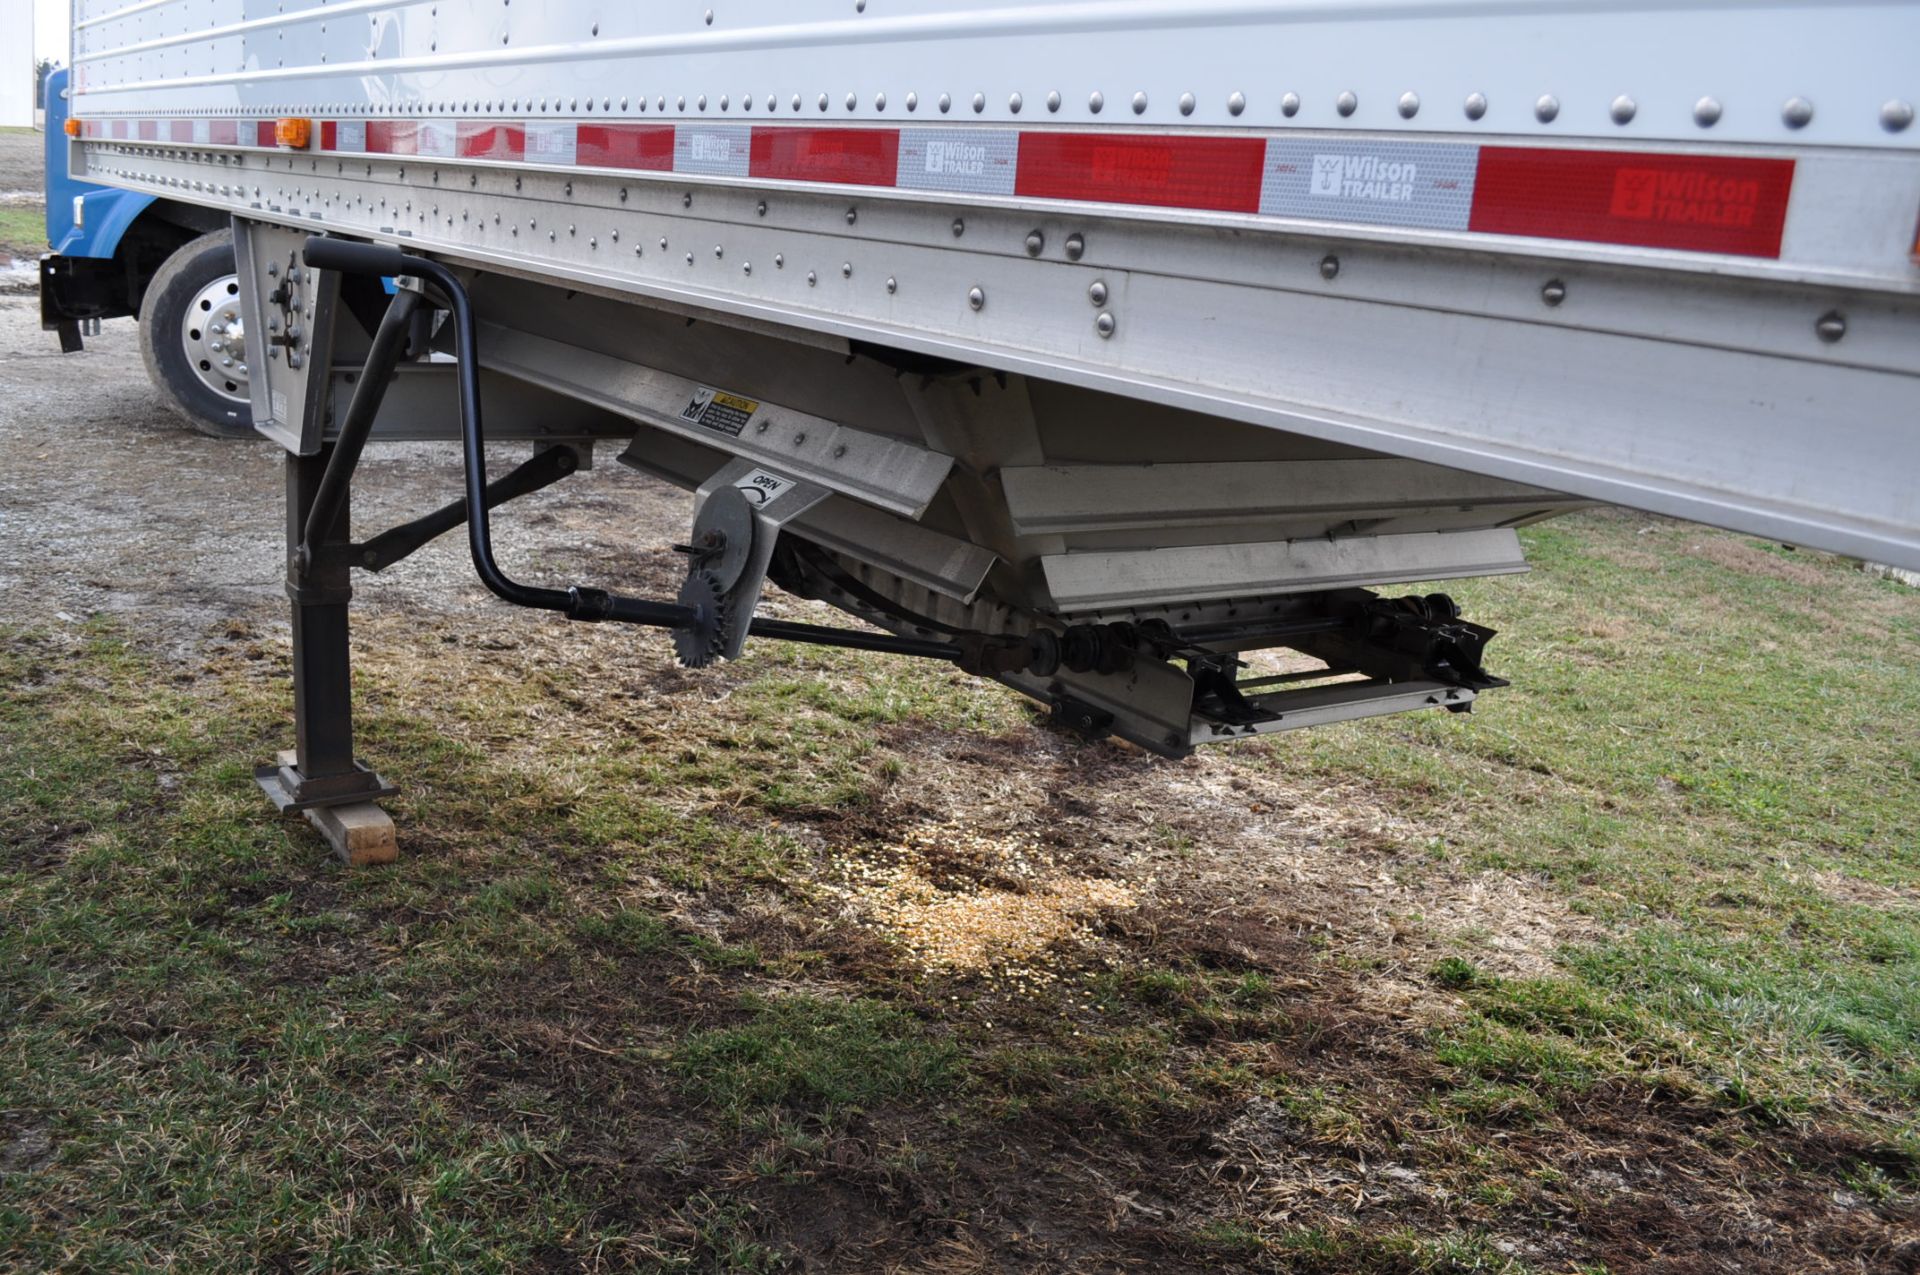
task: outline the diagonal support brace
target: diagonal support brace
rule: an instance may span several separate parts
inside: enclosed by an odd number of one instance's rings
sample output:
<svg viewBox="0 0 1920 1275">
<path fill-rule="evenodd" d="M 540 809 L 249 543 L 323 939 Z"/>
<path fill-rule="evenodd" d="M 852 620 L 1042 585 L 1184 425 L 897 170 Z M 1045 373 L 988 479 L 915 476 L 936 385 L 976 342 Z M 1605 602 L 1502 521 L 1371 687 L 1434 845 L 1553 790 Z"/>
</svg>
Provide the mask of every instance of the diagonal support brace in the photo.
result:
<svg viewBox="0 0 1920 1275">
<path fill-rule="evenodd" d="M 420 518 L 392 528 L 352 548 L 354 566 L 377 573 L 406 558 L 436 538 L 468 521 L 468 502 L 464 496 Z M 562 480 L 580 469 L 581 455 L 571 446 L 557 445 L 540 450 L 512 471 L 487 485 L 484 503 L 489 510 Z"/>
</svg>

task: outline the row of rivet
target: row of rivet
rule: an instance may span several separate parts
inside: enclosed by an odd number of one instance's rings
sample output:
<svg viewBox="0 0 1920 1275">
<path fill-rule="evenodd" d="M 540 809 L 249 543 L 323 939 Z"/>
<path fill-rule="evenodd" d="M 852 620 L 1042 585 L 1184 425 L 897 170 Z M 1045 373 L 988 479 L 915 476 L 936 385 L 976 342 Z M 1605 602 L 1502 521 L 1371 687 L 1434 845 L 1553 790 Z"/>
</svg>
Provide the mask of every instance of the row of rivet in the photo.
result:
<svg viewBox="0 0 1920 1275">
<path fill-rule="evenodd" d="M 525 99 L 372 104 L 328 103 L 315 106 L 280 105 L 252 108 L 224 108 L 211 112 L 158 111 L 153 114 L 172 117 L 193 114 L 272 116 L 308 112 L 342 116 L 427 115 L 533 111 L 581 112 L 581 99 Z M 1879 123 L 1889 132 L 1903 132 L 1915 119 L 1915 107 L 1905 99 L 1888 99 L 1879 109 Z M 1811 100 L 1794 95 L 1781 105 L 1781 121 L 1793 130 L 1805 127 L 1815 116 Z M 1693 104 L 1692 118 L 1699 127 L 1710 128 L 1722 119 L 1725 107 L 1719 98 L 1704 95 Z M 1617 95 L 1609 105 L 1609 117 L 1617 124 L 1625 126 L 1636 118 L 1640 109 L 1633 96 Z M 1540 123 L 1552 123 L 1561 115 L 1562 104 L 1556 95 L 1543 94 L 1533 103 L 1533 114 Z M 1463 98 L 1463 115 L 1474 122 L 1486 117 L 1490 103 L 1485 95 L 1476 91 Z M 1397 98 L 1397 114 L 1410 121 L 1421 111 L 1422 98 L 1411 90 Z M 1359 106 L 1358 94 L 1346 90 L 1335 96 L 1335 110 L 1343 118 L 1354 116 Z M 1279 100 L 1280 115 L 1295 119 L 1304 105 L 1299 93 L 1287 92 Z M 1228 113 L 1239 118 L 1249 105 L 1244 94 L 1237 91 L 1227 96 Z M 1181 115 L 1191 115 L 1198 106 L 1193 93 L 1183 93 L 1177 102 Z M 1096 89 L 1088 98 L 1088 112 L 1098 115 L 1105 109 L 1105 96 Z M 1144 90 L 1131 95 L 1132 112 L 1144 115 L 1150 102 Z M 984 114 L 988 105 L 985 93 L 975 92 L 969 101 L 974 114 Z M 1020 114 L 1025 104 L 1023 95 L 1014 91 L 1007 100 L 1009 113 Z M 1048 112 L 1057 113 L 1064 103 L 1059 91 L 1052 91 L 1045 100 Z M 953 97 L 943 92 L 935 103 L 942 114 L 951 112 Z M 909 113 L 919 109 L 919 94 L 909 91 L 903 101 Z M 884 113 L 889 100 L 884 91 L 874 95 L 873 110 Z M 844 98 L 845 110 L 856 111 L 860 103 L 856 93 L 849 91 Z M 829 110 L 831 95 L 822 91 L 815 100 L 818 111 Z M 705 112 L 710 99 L 702 93 L 693 99 L 694 110 Z M 732 109 L 732 95 L 721 94 L 716 102 L 721 112 Z M 795 113 L 803 110 L 803 96 L 795 93 L 788 104 Z M 739 100 L 742 110 L 752 111 L 755 97 L 744 93 Z M 653 109 L 664 112 L 669 108 L 666 96 L 653 98 Z M 604 112 L 614 111 L 614 98 L 602 97 L 598 108 Z M 777 96 L 770 94 L 765 99 L 767 112 L 777 111 Z M 684 113 L 688 108 L 688 97 L 679 95 L 674 108 Z M 634 99 L 620 97 L 617 109 L 628 112 Z M 648 98 L 637 98 L 639 112 L 649 111 Z M 584 109 L 590 113 L 596 110 L 594 99 L 586 98 Z"/>
</svg>

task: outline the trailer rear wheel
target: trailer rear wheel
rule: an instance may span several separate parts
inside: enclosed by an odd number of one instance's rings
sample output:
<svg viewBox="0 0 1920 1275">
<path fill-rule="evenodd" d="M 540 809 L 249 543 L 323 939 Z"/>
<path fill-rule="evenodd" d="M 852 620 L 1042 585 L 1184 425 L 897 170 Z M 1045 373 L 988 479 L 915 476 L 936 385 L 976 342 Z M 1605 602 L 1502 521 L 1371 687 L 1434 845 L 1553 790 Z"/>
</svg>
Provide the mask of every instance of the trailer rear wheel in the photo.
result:
<svg viewBox="0 0 1920 1275">
<path fill-rule="evenodd" d="M 248 385 L 248 337 L 241 315 L 232 233 L 223 229 L 203 235 L 182 246 L 160 268 L 146 290 L 139 314 L 144 358 L 152 382 L 194 429 L 210 436 L 235 439 L 259 437 L 253 428 Z"/>
</svg>

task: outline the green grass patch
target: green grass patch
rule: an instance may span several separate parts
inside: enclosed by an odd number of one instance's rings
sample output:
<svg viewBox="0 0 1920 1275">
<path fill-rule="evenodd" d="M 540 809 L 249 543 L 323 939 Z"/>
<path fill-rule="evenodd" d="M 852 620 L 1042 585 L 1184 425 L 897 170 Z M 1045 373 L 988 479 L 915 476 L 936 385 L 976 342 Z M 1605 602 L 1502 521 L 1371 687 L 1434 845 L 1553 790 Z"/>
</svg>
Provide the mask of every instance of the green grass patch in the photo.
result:
<svg viewBox="0 0 1920 1275">
<path fill-rule="evenodd" d="M 45 209 L 39 205 L 16 206 L 0 206 L 0 248 L 18 257 L 33 257 L 48 250 Z"/>
<path fill-rule="evenodd" d="M 915 1101 L 945 1092 L 955 1080 L 960 1055 L 951 1043 L 932 1039 L 920 1023 L 892 1008 L 868 1002 L 844 1002 L 801 996 L 753 997 L 745 1005 L 751 1016 L 744 1024 L 694 1035 L 677 1050 L 674 1063 L 689 1094 L 736 1122 L 785 1114 L 827 1125 L 883 1103 Z"/>
</svg>

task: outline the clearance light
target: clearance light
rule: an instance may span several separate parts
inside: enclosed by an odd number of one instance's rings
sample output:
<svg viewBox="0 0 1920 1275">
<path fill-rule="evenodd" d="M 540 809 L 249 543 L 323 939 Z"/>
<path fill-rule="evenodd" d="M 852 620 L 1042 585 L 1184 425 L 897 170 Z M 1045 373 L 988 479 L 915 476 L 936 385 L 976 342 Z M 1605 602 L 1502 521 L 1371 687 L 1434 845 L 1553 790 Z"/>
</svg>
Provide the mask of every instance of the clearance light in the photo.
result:
<svg viewBox="0 0 1920 1275">
<path fill-rule="evenodd" d="M 310 119 L 302 117 L 288 117 L 276 120 L 274 127 L 274 140 L 278 145 L 294 149 L 307 149 L 312 138 L 312 123 Z"/>
<path fill-rule="evenodd" d="M 70 137 L 80 137 L 82 130 L 81 121 L 70 116 L 64 122 L 63 126 L 65 134 Z"/>
</svg>

